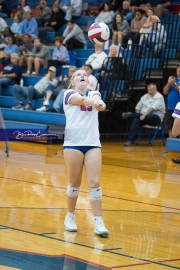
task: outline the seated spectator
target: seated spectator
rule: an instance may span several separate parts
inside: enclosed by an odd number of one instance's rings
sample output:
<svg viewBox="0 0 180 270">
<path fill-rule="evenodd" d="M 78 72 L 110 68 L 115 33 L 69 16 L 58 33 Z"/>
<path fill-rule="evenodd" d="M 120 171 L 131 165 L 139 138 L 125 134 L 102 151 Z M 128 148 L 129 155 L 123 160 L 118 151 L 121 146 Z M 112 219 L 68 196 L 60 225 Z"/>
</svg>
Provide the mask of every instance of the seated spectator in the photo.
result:
<svg viewBox="0 0 180 270">
<path fill-rule="evenodd" d="M 76 70 L 76 67 L 73 67 L 73 66 L 69 68 L 69 77 L 68 75 L 69 82 L 69 86 L 65 89 L 61 88 L 59 93 L 53 104 L 53 108 L 47 111 L 51 112 L 55 112 L 57 113 L 64 112 L 63 110 L 63 106 L 64 92 L 68 89 L 73 89 L 72 82 L 71 84 L 72 77 Z M 60 84 L 59 87 L 61 87 Z"/>
<path fill-rule="evenodd" d="M 7 25 L 6 21 L 2 18 L 0 16 L 0 35 L 3 35 L 1 34 L 5 31 L 4 30 L 7 26 Z"/>
<path fill-rule="evenodd" d="M 131 0 L 130 6 L 129 10 L 130 9 L 134 14 L 136 10 L 143 7 L 145 5 L 149 3 L 149 0 Z"/>
<path fill-rule="evenodd" d="M 21 75 L 21 69 L 19 65 L 18 66 L 19 57 L 17 53 L 12 53 L 10 57 L 11 61 L 11 63 L 4 67 L 3 71 L 0 72 L 0 94 L 1 92 L 1 86 L 3 85 L 7 86 L 8 85 L 14 85 L 15 83 L 18 84 L 20 83 Z"/>
<path fill-rule="evenodd" d="M 9 36 L 14 36 L 14 33 L 11 31 L 10 27 L 5 27 L 4 32 L 3 30 L 3 34 L 1 34 L 1 44 L 3 44 L 5 45 L 0 48 L 6 48 L 4 47 L 8 44 L 8 40 Z"/>
<path fill-rule="evenodd" d="M 33 40 L 36 38 L 37 38 L 38 34 L 38 30 L 37 21 L 32 17 L 32 13 L 31 11 L 27 11 L 26 14 L 26 19 L 23 20 L 22 25 L 22 33 L 17 35 L 17 36 L 18 39 L 22 39 L 25 33 L 26 35 L 27 33 L 31 35 Z"/>
<path fill-rule="evenodd" d="M 27 59 L 29 55 L 30 52 L 32 52 L 34 46 L 32 42 L 32 38 L 30 34 L 24 34 L 23 38 L 23 42 L 19 47 L 20 52 L 18 53 L 20 57 L 19 64 L 22 68 L 22 66 L 27 66 Z"/>
<path fill-rule="evenodd" d="M 175 137 L 180 136 L 180 102 L 178 102 L 176 106 L 172 115 L 174 118 L 174 122 L 172 130 L 172 133 L 173 137 L 177 138 Z M 180 164 L 180 158 L 174 158 L 171 160 L 175 163 Z M 180 95 L 180 91 L 179 89 L 179 93 Z"/>
<path fill-rule="evenodd" d="M 133 13 L 129 10 L 130 4 L 128 1 L 123 1 L 123 3 L 122 8 L 121 8 L 117 11 L 116 12 L 114 16 L 118 13 L 121 13 L 123 15 L 124 19 L 125 20 L 129 21 L 127 22 L 130 23 L 133 17 Z"/>
<path fill-rule="evenodd" d="M 112 11 L 111 4 L 109 2 L 105 2 L 103 6 L 102 5 L 102 10 L 99 14 L 95 19 L 95 22 L 103 22 L 107 24 L 111 24 L 113 19 L 114 13 L 114 11 Z"/>
<path fill-rule="evenodd" d="M 118 46 L 120 47 L 122 43 L 123 37 L 128 34 L 130 30 L 128 22 L 125 20 L 124 19 L 122 14 L 117 13 L 113 20 L 112 27 L 113 31 L 112 42 L 113 45 L 115 45 L 117 40 L 118 42 Z"/>
<path fill-rule="evenodd" d="M 110 1 L 112 9 L 114 12 L 115 12 L 119 10 L 121 7 L 122 9 L 122 4 L 123 0 L 112 0 Z"/>
<path fill-rule="evenodd" d="M 107 55 L 103 50 L 103 45 L 99 44 L 95 44 L 95 53 L 91 54 L 88 58 L 86 62 L 86 64 L 90 64 L 93 68 L 93 70 L 97 69 L 101 69 L 104 59 L 108 56 Z"/>
<path fill-rule="evenodd" d="M 0 0 L 0 17 L 5 18 L 11 17 L 10 16 L 11 10 L 8 6 L 6 2 L 4 0 Z"/>
<path fill-rule="evenodd" d="M 64 16 L 63 12 L 60 10 L 58 5 L 56 4 L 54 4 L 52 9 L 52 13 L 49 20 L 44 24 L 44 27 L 41 27 L 37 30 L 39 30 L 39 37 L 43 39 L 46 34 L 46 32 L 54 32 L 58 31 L 61 26 L 65 24 Z"/>
<path fill-rule="evenodd" d="M 52 97 L 52 99 L 56 99 L 57 97 L 61 92 L 61 91 L 65 91 L 63 93 L 68 89 L 70 84 L 71 78 L 74 73 L 76 70 L 76 68 L 72 66 L 72 67 L 69 68 L 69 72 L 68 77 L 64 75 L 61 75 L 59 78 L 58 84 L 55 88 L 52 84 L 48 86 L 44 96 L 45 96 L 45 101 L 44 99 L 43 106 L 40 108 L 35 110 L 40 111 L 47 111 L 49 106 L 49 101 Z M 50 111 L 55 111 L 51 109 Z"/>
<path fill-rule="evenodd" d="M 40 38 L 36 38 L 34 41 L 34 46 L 33 51 L 24 55 L 28 55 L 27 64 L 27 72 L 22 76 L 28 76 L 31 74 L 33 66 L 34 65 L 35 72 L 31 75 L 39 75 L 39 70 L 41 65 L 42 66 L 45 68 L 47 68 L 48 64 L 48 60 L 51 58 L 50 53 L 50 52 L 47 46 L 45 46 Z"/>
<path fill-rule="evenodd" d="M 8 39 L 8 45 L 6 45 L 6 46 L 2 55 L 1 54 L 0 63 L 1 63 L 5 66 L 9 64 L 10 62 L 10 57 L 12 53 L 18 53 L 19 51 L 19 49 L 17 45 L 16 44 L 16 40 L 14 36 L 9 36 Z"/>
<path fill-rule="evenodd" d="M 149 0 L 147 4 L 141 5 L 141 9 L 142 7 L 145 11 L 146 10 L 150 7 L 154 8 L 157 16 L 158 16 L 160 20 L 164 15 L 169 14 L 170 10 L 169 9 L 171 6 L 171 0 L 170 1 L 168 0 Z"/>
<path fill-rule="evenodd" d="M 55 4 L 59 4 L 58 5 L 61 11 L 63 11 L 64 15 L 66 12 L 66 10 L 63 10 L 63 7 L 66 6 L 70 6 L 70 0 L 56 0 Z"/>
<path fill-rule="evenodd" d="M 158 126 L 163 120 L 165 112 L 165 104 L 163 96 L 157 90 L 157 86 L 153 83 L 151 83 L 147 85 L 148 93 L 142 96 L 140 100 L 137 104 L 135 108 L 135 113 L 130 112 L 124 113 L 122 114 L 122 118 L 125 119 L 129 118 L 133 118 L 133 121 L 131 125 L 130 130 L 128 137 L 128 141 L 123 145 L 126 146 L 134 146 L 135 140 L 135 138 L 138 132 L 139 128 L 145 125 L 156 126 Z"/>
<path fill-rule="evenodd" d="M 100 86 L 100 90 L 106 89 L 106 88 L 110 87 L 110 84 L 113 78 L 113 76 L 117 76 L 115 75 L 121 71 L 122 73 L 122 68 L 124 60 L 123 59 L 121 53 L 119 55 L 119 47 L 115 45 L 112 45 L 109 50 L 109 52 L 108 56 L 104 61 L 101 69 L 99 74 L 97 75 L 97 79 Z"/>
<path fill-rule="evenodd" d="M 88 92 L 89 91 L 93 91 L 97 90 L 98 84 L 98 82 L 95 76 L 93 75 L 92 74 L 93 70 L 92 65 L 88 64 L 84 64 L 82 68 L 83 69 L 86 71 L 89 83 L 87 87 Z"/>
<path fill-rule="evenodd" d="M 154 55 L 155 57 L 159 57 L 162 49 L 163 48 L 165 47 L 167 39 L 167 33 L 164 27 L 160 22 L 159 18 L 156 16 L 152 16 L 152 21 L 153 25 L 148 29 L 148 33 L 145 36 L 142 44 L 143 48 L 142 56 L 144 57 L 146 48 L 153 49 Z"/>
<path fill-rule="evenodd" d="M 86 40 L 85 39 L 82 31 L 80 27 L 71 20 L 70 19 L 67 23 L 67 26 L 63 34 L 64 39 L 62 44 L 67 46 L 68 51 L 71 51 L 76 48 L 84 48 L 84 44 L 86 44 Z"/>
<path fill-rule="evenodd" d="M 54 67 L 50 67 L 45 77 L 44 77 L 38 82 L 33 86 L 21 87 L 18 85 L 17 84 L 13 86 L 13 94 L 14 98 L 20 103 L 17 106 L 13 107 L 12 108 L 12 109 L 23 110 L 31 110 L 32 108 L 32 102 L 33 98 L 36 99 L 43 98 L 44 96 L 45 91 L 50 84 L 57 86 L 57 79 L 55 78 L 56 74 L 56 68 Z M 25 100 L 28 102 L 25 107 L 24 102 L 24 101 Z"/>
<path fill-rule="evenodd" d="M 135 16 L 133 20 L 131 22 L 130 32 L 126 35 L 124 36 L 123 40 L 123 44 L 127 44 L 129 39 L 132 39 L 132 43 L 134 44 L 138 44 L 139 43 L 140 35 L 140 31 L 146 21 L 146 18 L 144 16 L 144 11 L 140 9 L 139 9 L 135 11 Z"/>
<path fill-rule="evenodd" d="M 31 8 L 27 5 L 27 1 L 25 0 L 21 0 L 20 3 L 20 4 L 17 9 L 17 13 L 21 15 L 23 20 L 26 19 L 26 12 L 31 12 Z"/>
<path fill-rule="evenodd" d="M 15 34 L 21 34 L 22 32 L 22 18 L 21 14 L 16 13 L 14 16 L 14 22 L 11 27 L 11 31 Z"/>
<path fill-rule="evenodd" d="M 65 6 L 62 6 L 62 10 L 66 13 L 65 18 L 65 20 L 69 21 L 70 19 L 71 21 L 72 17 L 79 17 L 81 15 L 82 9 L 82 0 L 70 0 L 70 4 L 67 6 L 63 5 Z"/>
<path fill-rule="evenodd" d="M 40 1 L 38 6 L 36 6 L 37 14 L 36 20 L 38 24 L 38 27 L 43 27 L 46 22 L 50 20 L 51 15 L 51 11 L 50 8 L 46 5 L 46 1 L 42 0 Z"/>
<path fill-rule="evenodd" d="M 62 45 L 63 39 L 62 37 L 57 37 L 55 40 L 55 45 L 56 47 L 53 52 L 52 59 L 49 59 L 48 62 L 48 66 L 53 66 L 58 67 L 63 65 L 67 65 L 70 59 L 69 58 L 69 54 L 65 46 Z"/>
<path fill-rule="evenodd" d="M 146 12 L 147 16 L 147 19 L 143 26 L 140 30 L 139 32 L 141 33 L 140 38 L 139 44 L 141 45 L 143 40 L 145 36 L 144 34 L 148 33 L 149 29 L 152 25 L 152 16 L 155 15 L 155 12 L 153 8 L 148 8 Z"/>
</svg>

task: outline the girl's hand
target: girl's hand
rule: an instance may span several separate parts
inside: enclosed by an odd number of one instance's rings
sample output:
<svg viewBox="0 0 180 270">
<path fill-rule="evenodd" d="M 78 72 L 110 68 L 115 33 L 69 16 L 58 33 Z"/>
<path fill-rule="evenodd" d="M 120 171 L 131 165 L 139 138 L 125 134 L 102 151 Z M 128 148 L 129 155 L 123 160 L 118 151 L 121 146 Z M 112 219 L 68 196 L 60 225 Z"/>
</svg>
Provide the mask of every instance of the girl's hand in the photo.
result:
<svg viewBox="0 0 180 270">
<path fill-rule="evenodd" d="M 95 100 L 94 105 L 95 109 L 99 111 L 101 111 L 105 109 L 106 107 L 105 103 L 100 99 L 99 100 Z"/>
</svg>

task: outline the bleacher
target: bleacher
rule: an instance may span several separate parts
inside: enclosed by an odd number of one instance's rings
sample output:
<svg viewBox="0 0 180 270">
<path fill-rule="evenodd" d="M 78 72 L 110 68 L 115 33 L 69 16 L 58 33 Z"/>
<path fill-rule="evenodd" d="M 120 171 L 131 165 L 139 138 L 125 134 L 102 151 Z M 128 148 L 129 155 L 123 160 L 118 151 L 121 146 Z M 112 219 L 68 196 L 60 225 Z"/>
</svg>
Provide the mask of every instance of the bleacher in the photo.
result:
<svg viewBox="0 0 180 270">
<path fill-rule="evenodd" d="M 163 49 L 159 57 L 154 57 L 152 50 L 146 50 L 145 56 L 142 58 L 141 53 L 141 49 L 136 46 L 135 50 L 130 50 L 130 48 L 124 49 L 120 49 L 125 62 L 125 68 L 120 77 L 115 78 L 108 95 L 106 88 L 102 93 L 103 98 L 111 107 L 114 100 L 118 101 L 126 94 L 126 99 L 128 100 L 130 94 L 137 89 L 146 90 L 146 82 L 150 79 L 158 79 L 162 80 L 164 71 L 168 69 L 168 67 L 174 68 L 178 62 L 177 56 L 180 49 L 179 39 L 180 31 L 180 16 L 177 14 L 171 14 L 163 17 L 162 19 L 162 23 L 165 27 L 168 35 L 167 47 Z M 46 133 L 51 125 L 59 127 L 65 126 L 65 115 L 47 112 L 38 112 L 34 109 L 41 107 L 44 99 L 37 100 L 33 100 L 32 106 L 34 111 L 24 111 L 12 110 L 11 108 L 17 104 L 13 98 L 12 93 L 12 86 L 2 87 L 2 92 L 0 98 L 0 106 L 2 109 L 2 113 L 8 128 L 37 129 L 41 129 Z M 87 49 L 77 49 L 70 53 L 71 62 L 68 64 L 81 67 L 92 53 L 94 53 L 94 44 L 89 41 L 86 34 L 87 45 Z M 82 16 L 74 20 L 79 26 L 87 26 L 88 21 L 94 19 L 94 18 L 87 16 Z M 28 77 L 24 77 L 24 86 L 33 85 L 42 77 L 30 76 Z M 47 33 L 46 36 L 46 41 L 54 41 L 56 34 L 61 34 L 66 26 L 62 26 L 57 33 Z M 87 1 L 90 7 L 96 7 L 99 2 L 91 0 Z M 68 66 L 67 67 L 63 67 L 58 71 L 64 75 L 68 73 Z M 12 25 L 13 19 L 6 19 L 8 25 Z M 31 5 L 32 8 L 36 6 L 39 1 L 34 1 Z M 173 4 L 177 6 L 180 5 L 180 1 L 173 1 Z M 47 1 L 47 5 L 51 6 L 54 1 Z M 41 74 L 45 74 L 46 70 L 40 69 Z M 118 93 L 121 92 L 119 99 L 116 97 L 116 93 Z M 51 99 L 50 103 L 50 107 L 52 107 L 53 102 Z M 140 89 L 140 83 L 142 83 L 143 87 Z M 114 99 L 111 98 L 113 92 Z"/>
</svg>

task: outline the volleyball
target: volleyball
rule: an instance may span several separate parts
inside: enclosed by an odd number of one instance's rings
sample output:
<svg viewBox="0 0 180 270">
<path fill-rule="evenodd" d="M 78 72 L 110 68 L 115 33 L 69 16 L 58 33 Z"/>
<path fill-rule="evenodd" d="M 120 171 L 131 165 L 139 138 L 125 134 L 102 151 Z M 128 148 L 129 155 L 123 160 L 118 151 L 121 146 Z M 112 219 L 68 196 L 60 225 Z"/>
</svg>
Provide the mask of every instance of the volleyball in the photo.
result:
<svg viewBox="0 0 180 270">
<path fill-rule="evenodd" d="M 101 22 L 98 22 L 94 23 L 89 27 L 88 32 L 88 36 L 91 42 L 98 44 L 102 44 L 106 42 L 109 38 L 110 34 L 109 28 L 105 23 Z"/>
</svg>

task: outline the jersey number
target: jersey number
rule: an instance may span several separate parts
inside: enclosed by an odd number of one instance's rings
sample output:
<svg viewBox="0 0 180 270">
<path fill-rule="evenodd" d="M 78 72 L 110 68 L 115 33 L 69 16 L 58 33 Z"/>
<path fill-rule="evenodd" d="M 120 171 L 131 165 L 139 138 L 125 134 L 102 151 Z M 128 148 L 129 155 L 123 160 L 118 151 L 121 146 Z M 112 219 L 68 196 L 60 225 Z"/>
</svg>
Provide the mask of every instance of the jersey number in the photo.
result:
<svg viewBox="0 0 180 270">
<path fill-rule="evenodd" d="M 87 106 L 87 107 L 83 105 L 81 105 L 81 111 L 92 111 L 92 106 Z"/>
</svg>

